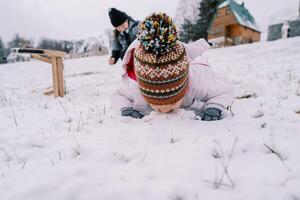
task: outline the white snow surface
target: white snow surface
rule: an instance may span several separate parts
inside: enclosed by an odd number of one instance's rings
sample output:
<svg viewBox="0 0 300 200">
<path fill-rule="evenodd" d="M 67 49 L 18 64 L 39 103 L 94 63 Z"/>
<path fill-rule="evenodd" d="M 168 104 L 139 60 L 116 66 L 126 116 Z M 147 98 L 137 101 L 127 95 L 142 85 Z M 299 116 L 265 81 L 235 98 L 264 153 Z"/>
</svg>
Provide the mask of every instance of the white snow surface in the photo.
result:
<svg viewBox="0 0 300 200">
<path fill-rule="evenodd" d="M 166 115 L 153 113 L 141 120 L 121 117 L 111 112 L 110 97 L 118 85 L 122 65 L 108 66 L 106 57 L 92 57 L 65 61 L 65 78 L 67 86 L 67 95 L 63 98 L 42 95 L 51 82 L 51 66 L 38 61 L 0 65 L 0 200 L 142 200 L 213 200 L 222 199 L 239 200 L 243 199 L 260 200 L 294 200 L 300 198 L 300 152 L 298 148 L 300 143 L 300 98 L 300 37 L 272 42 L 264 42 L 228 48 L 210 50 L 206 53 L 213 68 L 217 71 L 224 72 L 233 83 L 236 97 L 251 94 L 254 98 L 236 99 L 232 107 L 234 115 L 220 121 L 208 122 L 194 120 L 194 112 L 182 110 Z M 224 174 L 224 165 L 231 180 Z M 272 149 L 272 153 L 266 146 Z"/>
</svg>

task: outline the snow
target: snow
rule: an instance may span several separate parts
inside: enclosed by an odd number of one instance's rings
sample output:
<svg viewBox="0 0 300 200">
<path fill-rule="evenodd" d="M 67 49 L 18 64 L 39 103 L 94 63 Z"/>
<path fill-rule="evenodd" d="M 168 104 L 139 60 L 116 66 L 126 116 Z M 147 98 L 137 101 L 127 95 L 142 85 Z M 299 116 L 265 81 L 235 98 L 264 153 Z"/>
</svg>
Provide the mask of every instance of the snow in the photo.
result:
<svg viewBox="0 0 300 200">
<path fill-rule="evenodd" d="M 166 115 L 153 113 L 141 120 L 121 117 L 111 112 L 110 97 L 118 85 L 121 72 L 121 65 L 111 66 L 107 65 L 107 56 L 65 60 L 65 78 L 68 92 L 65 97 L 55 99 L 51 96 L 44 96 L 43 92 L 51 83 L 51 69 L 49 65 L 36 61 L 0 65 L 0 200 L 46 200 L 51 199 L 64 200 L 69 199 L 86 200 L 101 199 L 108 200 L 139 199 L 160 200 L 193 199 L 254 199 L 291 200 L 300 198 L 300 152 L 298 148 L 300 141 L 300 114 L 295 113 L 300 111 L 300 37 L 272 42 L 264 42 L 228 48 L 214 49 L 206 53 L 213 68 L 226 74 L 233 81 L 236 98 L 247 94 L 249 98 L 236 99 L 232 108 L 234 115 L 220 121 L 208 122 L 193 120 L 194 112 L 182 110 Z M 226 176 L 220 181 L 226 165 L 232 184 Z M 278 153 L 271 153 L 268 147 Z M 216 189 L 214 182 L 220 183 Z"/>
<path fill-rule="evenodd" d="M 222 8 L 228 6 L 229 2 L 227 1 L 225 1 L 217 7 L 219 8 L 217 9 Z"/>
<path fill-rule="evenodd" d="M 212 44 L 213 47 L 216 46 L 221 43 L 225 41 L 225 37 L 223 36 L 224 37 L 219 37 L 207 40 Z"/>
</svg>

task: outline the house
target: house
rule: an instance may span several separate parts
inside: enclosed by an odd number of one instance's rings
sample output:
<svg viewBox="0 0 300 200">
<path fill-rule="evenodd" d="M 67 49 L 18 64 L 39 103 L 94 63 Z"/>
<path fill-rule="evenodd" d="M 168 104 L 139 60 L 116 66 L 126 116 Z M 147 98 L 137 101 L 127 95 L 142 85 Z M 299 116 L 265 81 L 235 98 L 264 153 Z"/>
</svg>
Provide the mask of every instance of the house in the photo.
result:
<svg viewBox="0 0 300 200">
<path fill-rule="evenodd" d="M 218 6 L 216 13 L 213 18 L 209 26 L 208 31 L 208 41 L 215 47 L 230 46 L 248 43 L 256 42 L 260 40 L 260 35 L 261 33 L 256 23 L 254 18 L 246 8 L 245 9 L 244 3 L 239 4 L 233 0 L 226 0 Z"/>
<path fill-rule="evenodd" d="M 268 28 L 268 36 L 267 40 L 270 41 L 287 38 L 293 37 L 300 36 L 300 2 L 299 5 L 299 16 L 295 18 L 283 21 L 282 23 L 279 23 L 271 25 Z"/>
<path fill-rule="evenodd" d="M 30 59 L 30 55 L 20 54 L 14 52 L 10 52 L 6 59 L 8 63 L 20 62 L 29 61 Z"/>
</svg>

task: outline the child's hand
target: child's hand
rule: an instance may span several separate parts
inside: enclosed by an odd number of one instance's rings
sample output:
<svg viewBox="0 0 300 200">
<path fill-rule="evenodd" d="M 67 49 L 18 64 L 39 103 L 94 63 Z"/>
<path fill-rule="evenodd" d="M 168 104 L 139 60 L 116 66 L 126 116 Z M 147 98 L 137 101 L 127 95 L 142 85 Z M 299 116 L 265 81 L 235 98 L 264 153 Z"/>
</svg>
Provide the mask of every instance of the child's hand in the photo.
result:
<svg viewBox="0 0 300 200">
<path fill-rule="evenodd" d="M 196 114 L 196 119 L 200 119 L 199 118 L 204 121 L 213 121 L 220 120 L 222 117 L 221 113 L 223 112 L 219 109 L 215 108 L 206 108 L 204 112 Z"/>
<path fill-rule="evenodd" d="M 143 113 L 133 109 L 132 107 L 126 107 L 121 110 L 121 114 L 122 116 L 131 117 L 135 118 L 140 119 L 144 117 L 144 114 Z"/>
<path fill-rule="evenodd" d="M 115 58 L 114 57 L 110 57 L 108 61 L 109 65 L 111 65 L 115 64 Z"/>
</svg>

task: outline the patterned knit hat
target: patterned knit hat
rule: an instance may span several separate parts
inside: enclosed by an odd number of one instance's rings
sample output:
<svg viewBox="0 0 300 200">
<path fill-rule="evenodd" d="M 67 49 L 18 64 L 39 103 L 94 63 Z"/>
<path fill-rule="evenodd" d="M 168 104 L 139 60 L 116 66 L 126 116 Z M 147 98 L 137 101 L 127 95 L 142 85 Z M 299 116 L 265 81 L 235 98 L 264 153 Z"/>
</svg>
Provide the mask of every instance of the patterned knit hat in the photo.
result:
<svg viewBox="0 0 300 200">
<path fill-rule="evenodd" d="M 135 56 L 134 63 L 138 84 L 142 95 L 148 103 L 155 105 L 169 105 L 177 102 L 183 98 L 187 89 L 189 65 L 184 47 L 177 39 L 177 33 L 176 26 L 172 23 L 172 19 L 164 13 L 154 13 L 145 19 L 140 26 L 140 29 L 137 37 L 141 44 L 134 52 Z"/>
</svg>

